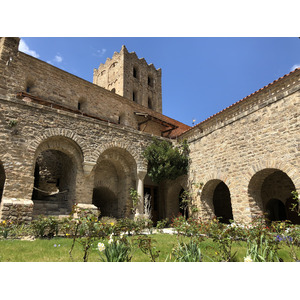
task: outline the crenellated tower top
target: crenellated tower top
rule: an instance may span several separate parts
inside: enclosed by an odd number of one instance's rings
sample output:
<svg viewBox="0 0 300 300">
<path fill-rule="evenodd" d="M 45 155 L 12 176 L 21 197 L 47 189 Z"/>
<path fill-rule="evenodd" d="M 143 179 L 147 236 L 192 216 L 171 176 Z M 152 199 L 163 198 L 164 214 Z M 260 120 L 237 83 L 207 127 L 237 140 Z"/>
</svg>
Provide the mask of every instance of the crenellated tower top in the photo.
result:
<svg viewBox="0 0 300 300">
<path fill-rule="evenodd" d="M 161 69 L 156 69 L 153 64 L 148 64 L 144 58 L 138 58 L 135 52 L 128 52 L 128 51 L 124 44 L 119 52 L 114 52 L 112 58 L 108 58 L 104 64 L 101 63 L 98 69 L 94 69 L 93 83 L 118 94 L 130 100 L 140 104 L 160 113 L 162 113 L 162 102 L 161 79 Z"/>
</svg>

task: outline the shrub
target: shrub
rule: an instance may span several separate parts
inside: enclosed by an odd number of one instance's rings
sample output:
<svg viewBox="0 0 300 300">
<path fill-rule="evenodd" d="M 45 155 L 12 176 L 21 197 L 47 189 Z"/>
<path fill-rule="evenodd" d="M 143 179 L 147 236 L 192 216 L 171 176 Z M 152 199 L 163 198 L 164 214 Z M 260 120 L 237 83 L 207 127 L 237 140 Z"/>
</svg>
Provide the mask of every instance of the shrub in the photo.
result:
<svg viewBox="0 0 300 300">
<path fill-rule="evenodd" d="M 46 217 L 40 214 L 37 219 L 32 221 L 31 224 L 32 229 L 35 237 L 46 237 L 50 238 L 58 234 L 59 228 L 59 223 L 58 218 L 52 217 L 54 216 Z"/>
<path fill-rule="evenodd" d="M 157 261 L 156 260 L 159 256 L 160 251 L 155 248 L 157 247 L 152 244 L 157 242 L 156 241 L 156 240 L 151 238 L 150 236 L 145 236 L 143 235 L 138 237 L 136 241 L 138 248 L 144 253 L 149 256 L 150 260 L 153 262 Z"/>
</svg>

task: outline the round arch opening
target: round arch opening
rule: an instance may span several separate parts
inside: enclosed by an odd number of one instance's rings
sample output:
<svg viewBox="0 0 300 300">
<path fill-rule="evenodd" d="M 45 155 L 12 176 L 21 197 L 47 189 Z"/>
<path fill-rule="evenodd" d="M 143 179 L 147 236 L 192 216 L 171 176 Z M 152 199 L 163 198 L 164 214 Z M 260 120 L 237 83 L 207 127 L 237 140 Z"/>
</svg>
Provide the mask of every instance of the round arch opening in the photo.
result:
<svg viewBox="0 0 300 300">
<path fill-rule="evenodd" d="M 228 186 L 222 181 L 218 179 L 214 179 L 207 182 L 204 186 L 202 191 L 201 198 L 206 216 L 211 218 L 213 216 L 218 218 L 220 222 L 228 224 L 231 220 L 235 219 L 233 217 L 232 209 L 230 192 Z"/>
<path fill-rule="evenodd" d="M 33 209 L 33 217 L 43 214 L 44 215 L 69 215 L 76 200 L 77 172 L 82 165 L 83 157 L 82 151 L 75 141 L 69 138 L 58 136 L 53 136 L 43 141 L 38 147 L 35 154 L 34 171 L 33 169 L 34 181 L 34 186 L 32 194 L 32 199 L 34 204 Z"/>
<path fill-rule="evenodd" d="M 213 203 L 215 214 L 215 215 L 219 220 L 219 221 L 223 223 L 230 224 L 230 220 L 233 220 L 230 192 L 229 189 L 226 184 L 222 181 L 216 187 L 214 191 L 213 198 Z"/>
<path fill-rule="evenodd" d="M 113 147 L 105 150 L 100 156 L 94 171 L 93 204 L 97 206 L 101 213 L 100 217 L 106 216 L 115 218 L 128 217 L 131 213 L 131 202 L 129 194 L 129 190 L 136 187 L 136 164 L 135 160 L 129 152 L 123 148 Z"/>
<path fill-rule="evenodd" d="M 300 218 L 297 212 L 298 209 L 296 200 L 293 199 L 292 192 L 296 190 L 295 186 L 290 177 L 282 171 L 278 169 L 265 169 L 256 173 L 251 179 L 249 185 L 248 192 L 250 200 L 250 207 L 253 216 L 261 214 L 265 215 L 267 222 L 288 220 L 295 224 L 300 224 Z M 296 204 L 296 207 L 293 211 L 292 209 Z"/>
</svg>

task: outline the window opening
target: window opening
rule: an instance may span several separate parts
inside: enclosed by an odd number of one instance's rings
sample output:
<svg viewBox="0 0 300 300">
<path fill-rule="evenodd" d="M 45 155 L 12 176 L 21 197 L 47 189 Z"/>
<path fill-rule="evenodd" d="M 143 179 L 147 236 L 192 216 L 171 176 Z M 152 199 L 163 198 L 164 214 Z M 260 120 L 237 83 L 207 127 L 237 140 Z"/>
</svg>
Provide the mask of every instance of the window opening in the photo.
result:
<svg viewBox="0 0 300 300">
<path fill-rule="evenodd" d="M 133 77 L 137 78 L 137 70 L 134 66 L 133 71 Z"/>
<path fill-rule="evenodd" d="M 152 109 L 152 101 L 150 97 L 148 99 L 148 108 Z"/>
<path fill-rule="evenodd" d="M 148 78 L 148 86 L 153 87 L 153 80 L 149 75 Z"/>
</svg>

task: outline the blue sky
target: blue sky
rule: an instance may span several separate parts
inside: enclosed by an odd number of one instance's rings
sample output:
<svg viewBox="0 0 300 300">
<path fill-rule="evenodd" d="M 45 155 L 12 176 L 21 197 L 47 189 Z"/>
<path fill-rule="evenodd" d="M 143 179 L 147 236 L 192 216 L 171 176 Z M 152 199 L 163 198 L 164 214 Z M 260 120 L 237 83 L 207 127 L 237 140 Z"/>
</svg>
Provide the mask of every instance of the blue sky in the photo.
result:
<svg viewBox="0 0 300 300">
<path fill-rule="evenodd" d="M 64 70 L 91 82 L 94 68 L 98 68 L 100 63 L 104 63 L 107 57 L 111 57 L 115 51 L 119 52 L 123 43 L 127 48 L 129 52 L 135 51 L 140 59 L 144 57 L 148 63 L 153 63 L 155 67 L 162 69 L 162 80 L 163 114 L 189 125 L 195 120 L 196 124 L 236 102 L 257 90 L 291 71 L 296 67 L 300 67 L 300 39 L 296 37 L 270 38 L 240 38 L 236 37 L 230 38 L 195 38 L 181 37 L 165 38 L 161 37 L 155 38 L 151 37 L 137 38 L 130 37 L 110 38 L 105 37 L 63 38 L 36 38 L 22 37 L 20 45 L 20 50 L 52 64 Z"/>
</svg>

